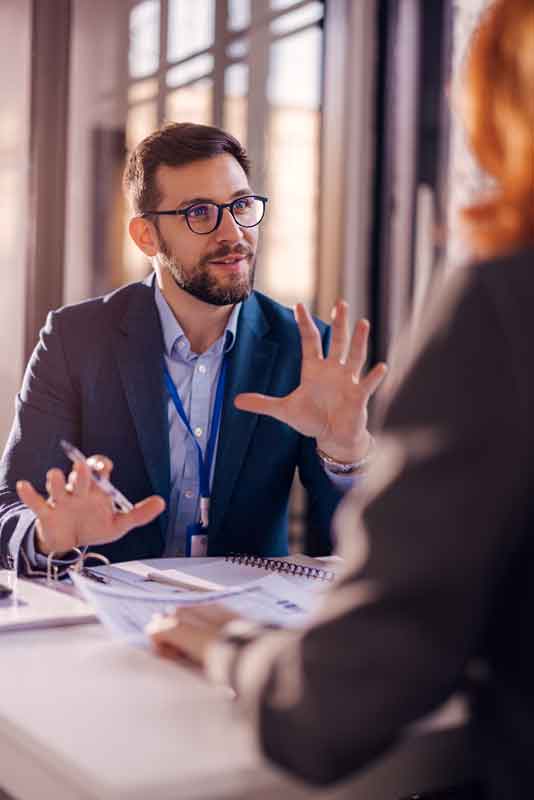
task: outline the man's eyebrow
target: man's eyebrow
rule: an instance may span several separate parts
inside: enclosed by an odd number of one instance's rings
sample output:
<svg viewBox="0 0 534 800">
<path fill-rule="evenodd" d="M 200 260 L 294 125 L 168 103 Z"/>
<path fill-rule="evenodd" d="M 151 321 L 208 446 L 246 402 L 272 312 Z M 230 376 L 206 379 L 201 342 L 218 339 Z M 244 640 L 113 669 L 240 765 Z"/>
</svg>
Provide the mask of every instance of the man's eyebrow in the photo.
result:
<svg viewBox="0 0 534 800">
<path fill-rule="evenodd" d="M 238 190 L 231 195 L 231 199 L 234 199 L 238 197 L 242 197 L 253 194 L 252 193 L 252 191 L 250 187 L 249 187 Z"/>
<path fill-rule="evenodd" d="M 177 207 L 179 209 L 185 208 L 192 205 L 199 203 L 213 203 L 217 202 L 212 198 L 206 197 L 196 197 L 183 200 Z M 247 188 L 240 189 L 235 192 L 230 196 L 230 200 L 245 196 L 252 194 L 250 187 L 245 187 Z"/>
</svg>

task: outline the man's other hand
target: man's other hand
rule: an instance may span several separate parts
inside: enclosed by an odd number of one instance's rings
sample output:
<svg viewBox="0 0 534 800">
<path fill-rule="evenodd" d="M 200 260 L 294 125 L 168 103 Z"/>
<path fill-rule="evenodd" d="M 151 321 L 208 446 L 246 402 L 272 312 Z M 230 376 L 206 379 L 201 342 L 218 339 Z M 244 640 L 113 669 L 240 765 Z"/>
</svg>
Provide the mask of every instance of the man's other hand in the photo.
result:
<svg viewBox="0 0 534 800">
<path fill-rule="evenodd" d="M 66 482 L 63 472 L 58 469 L 50 469 L 47 474 L 46 490 L 49 497 L 44 497 L 36 491 L 30 482 L 22 480 L 17 482 L 16 488 L 20 500 L 34 512 L 37 518 L 35 541 L 36 549 L 44 555 L 65 553 L 73 548 L 114 542 L 132 529 L 149 523 L 165 509 L 165 502 L 161 497 L 151 496 L 136 504 L 132 510 L 126 513 L 115 511 L 110 497 L 100 489 L 91 476 L 91 467 L 108 479 L 114 466 L 106 456 L 94 455 L 86 463 L 76 462 Z"/>
</svg>

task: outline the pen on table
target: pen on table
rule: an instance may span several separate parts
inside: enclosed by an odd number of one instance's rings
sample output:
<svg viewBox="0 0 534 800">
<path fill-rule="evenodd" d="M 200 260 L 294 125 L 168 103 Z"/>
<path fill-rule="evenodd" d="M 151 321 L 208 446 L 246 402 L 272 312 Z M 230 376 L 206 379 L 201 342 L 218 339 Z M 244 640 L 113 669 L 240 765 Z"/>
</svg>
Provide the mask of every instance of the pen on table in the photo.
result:
<svg viewBox="0 0 534 800">
<path fill-rule="evenodd" d="M 111 497 L 115 505 L 120 511 L 125 512 L 132 510 L 133 504 L 105 477 L 100 475 L 98 471 L 90 467 L 92 477 L 102 491 Z M 87 458 L 80 450 L 65 440 L 61 440 L 60 444 L 67 457 L 74 463 L 79 462 L 83 462 L 87 463 Z"/>
</svg>

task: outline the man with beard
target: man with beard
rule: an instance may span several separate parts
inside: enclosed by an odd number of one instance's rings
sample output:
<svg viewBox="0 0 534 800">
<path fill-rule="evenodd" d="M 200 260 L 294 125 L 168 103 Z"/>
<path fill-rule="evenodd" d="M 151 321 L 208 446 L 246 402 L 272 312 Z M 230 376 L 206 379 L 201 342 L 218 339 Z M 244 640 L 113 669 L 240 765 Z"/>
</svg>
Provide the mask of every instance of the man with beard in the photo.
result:
<svg viewBox="0 0 534 800">
<path fill-rule="evenodd" d="M 135 211 L 129 229 L 134 242 L 153 263 L 154 272 L 145 282 L 128 285 L 109 295 L 50 313 L 27 370 L 0 472 L 0 547 L 3 563 L 15 561 L 26 574 L 40 574 L 50 553 L 62 564 L 74 558 L 74 549 L 91 545 L 113 561 L 176 555 L 218 555 L 236 551 L 269 556 L 287 554 L 287 500 L 296 467 L 324 529 L 321 550 L 329 552 L 328 523 L 339 496 L 366 462 L 371 442 L 367 427 L 367 402 L 386 371 L 382 364 L 359 380 L 366 354 L 368 323 L 357 324 L 348 354 L 342 351 L 347 325 L 347 304 L 336 303 L 329 357 L 330 328 L 319 322 L 315 325 L 305 308 L 298 304 L 294 313 L 252 289 L 260 225 L 268 199 L 254 194 L 248 182 L 249 163 L 245 152 L 236 139 L 216 128 L 186 123 L 167 125 L 142 141 L 128 158 L 123 184 Z M 91 469 L 108 479 L 113 468 L 113 482 L 135 504 L 129 512 L 119 512 L 91 476 Z M 66 480 L 64 472 L 68 464 L 59 442 L 69 440 L 86 453 L 102 453 L 85 462 L 77 460 Z M 272 396 L 274 420 L 254 414 L 265 393 Z M 284 423 L 298 411 L 298 431 Z"/>
</svg>

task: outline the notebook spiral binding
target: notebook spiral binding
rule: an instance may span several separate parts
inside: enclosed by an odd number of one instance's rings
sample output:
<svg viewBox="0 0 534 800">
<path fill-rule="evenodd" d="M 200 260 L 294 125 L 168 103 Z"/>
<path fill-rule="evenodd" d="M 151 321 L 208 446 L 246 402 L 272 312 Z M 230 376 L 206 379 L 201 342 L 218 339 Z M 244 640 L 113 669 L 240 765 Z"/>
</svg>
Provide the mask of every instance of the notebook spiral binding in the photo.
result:
<svg viewBox="0 0 534 800">
<path fill-rule="evenodd" d="M 231 562 L 261 568 L 269 571 L 294 575 L 316 580 L 328 581 L 330 582 L 334 580 L 336 576 L 334 572 L 322 568 L 305 565 L 279 559 L 266 557 L 249 555 L 236 553 L 225 556 L 225 560 Z"/>
</svg>

